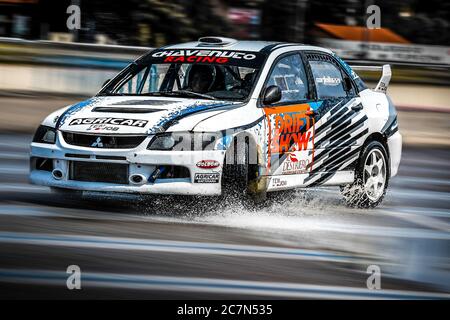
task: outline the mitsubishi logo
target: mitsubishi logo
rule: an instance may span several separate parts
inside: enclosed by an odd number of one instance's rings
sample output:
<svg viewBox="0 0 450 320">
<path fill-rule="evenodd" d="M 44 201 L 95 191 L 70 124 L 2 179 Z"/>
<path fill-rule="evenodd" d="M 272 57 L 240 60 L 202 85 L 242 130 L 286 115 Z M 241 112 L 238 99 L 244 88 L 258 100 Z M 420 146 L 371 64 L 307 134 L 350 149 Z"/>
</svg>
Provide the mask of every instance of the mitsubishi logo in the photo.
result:
<svg viewBox="0 0 450 320">
<path fill-rule="evenodd" d="M 91 147 L 97 147 L 102 148 L 104 146 L 102 142 L 101 137 L 97 137 L 96 141 L 94 141 L 91 145 Z"/>
</svg>

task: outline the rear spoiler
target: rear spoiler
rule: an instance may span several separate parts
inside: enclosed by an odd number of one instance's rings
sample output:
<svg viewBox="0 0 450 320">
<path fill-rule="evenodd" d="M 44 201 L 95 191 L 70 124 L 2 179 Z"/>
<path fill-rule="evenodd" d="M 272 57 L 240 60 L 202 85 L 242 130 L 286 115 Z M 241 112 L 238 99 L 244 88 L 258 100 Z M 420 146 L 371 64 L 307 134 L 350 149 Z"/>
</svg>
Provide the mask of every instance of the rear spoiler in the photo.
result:
<svg viewBox="0 0 450 320">
<path fill-rule="evenodd" d="M 382 75 L 377 85 L 374 90 L 375 91 L 385 93 L 388 87 L 392 74 L 391 68 L 389 64 L 386 64 L 382 66 L 362 66 L 360 65 L 356 66 L 352 66 L 350 67 L 354 70 L 369 71 L 382 71 Z"/>
</svg>

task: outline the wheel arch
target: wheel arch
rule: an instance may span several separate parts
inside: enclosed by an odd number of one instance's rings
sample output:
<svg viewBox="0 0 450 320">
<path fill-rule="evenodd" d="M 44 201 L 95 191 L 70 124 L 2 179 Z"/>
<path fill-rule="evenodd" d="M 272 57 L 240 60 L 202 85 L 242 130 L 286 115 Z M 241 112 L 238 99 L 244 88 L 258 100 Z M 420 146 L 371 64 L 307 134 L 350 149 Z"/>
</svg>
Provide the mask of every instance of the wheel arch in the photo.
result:
<svg viewBox="0 0 450 320">
<path fill-rule="evenodd" d="M 388 171 L 388 176 L 390 176 L 390 153 L 387 138 L 385 135 L 379 132 L 373 132 L 367 137 L 362 145 L 360 150 L 358 159 L 355 165 L 355 171 L 359 167 L 363 152 L 364 152 L 366 146 L 370 144 L 371 142 L 376 141 L 382 144 L 386 152 L 386 158 L 387 156 L 386 162 L 387 168 L 389 172 Z"/>
<path fill-rule="evenodd" d="M 383 134 L 379 132 L 376 132 L 372 133 L 367 137 L 362 146 L 363 147 L 364 147 L 373 141 L 377 141 L 381 143 L 385 149 L 387 154 L 387 157 L 390 158 L 389 148 L 388 146 L 387 137 Z"/>
<path fill-rule="evenodd" d="M 249 153 L 253 152 L 255 161 L 257 165 L 262 166 L 264 165 L 262 150 L 258 146 L 257 140 L 254 135 L 250 132 L 244 130 L 237 133 L 233 135 L 233 138 L 231 142 L 227 147 L 225 151 L 225 156 L 224 163 L 226 163 L 227 155 L 229 152 L 233 152 L 235 148 L 239 146 L 237 145 L 245 141 L 249 146 Z"/>
</svg>

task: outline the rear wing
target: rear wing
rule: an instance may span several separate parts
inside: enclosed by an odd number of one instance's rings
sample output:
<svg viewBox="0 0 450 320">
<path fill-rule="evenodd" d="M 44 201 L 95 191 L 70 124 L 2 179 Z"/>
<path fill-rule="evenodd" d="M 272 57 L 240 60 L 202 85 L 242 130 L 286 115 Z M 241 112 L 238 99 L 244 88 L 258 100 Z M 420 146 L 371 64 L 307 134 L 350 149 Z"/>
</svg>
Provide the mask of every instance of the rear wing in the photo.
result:
<svg viewBox="0 0 450 320">
<path fill-rule="evenodd" d="M 380 79 L 377 85 L 374 90 L 375 91 L 385 93 L 388 87 L 392 74 L 391 68 L 389 64 L 386 64 L 382 66 L 352 66 L 350 67 L 354 70 L 369 71 L 382 71 L 382 74 Z"/>
</svg>

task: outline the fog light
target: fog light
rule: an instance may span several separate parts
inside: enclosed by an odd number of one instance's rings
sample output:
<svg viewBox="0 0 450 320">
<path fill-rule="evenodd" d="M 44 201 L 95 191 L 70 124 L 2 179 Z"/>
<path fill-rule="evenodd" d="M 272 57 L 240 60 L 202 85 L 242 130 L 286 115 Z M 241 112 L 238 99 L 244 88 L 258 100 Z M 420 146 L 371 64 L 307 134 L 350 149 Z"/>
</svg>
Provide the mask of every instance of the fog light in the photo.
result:
<svg viewBox="0 0 450 320">
<path fill-rule="evenodd" d="M 59 169 L 55 169 L 52 171 L 52 175 L 54 179 L 59 180 L 63 178 L 63 172 Z"/>
<path fill-rule="evenodd" d="M 146 177 L 140 174 L 135 174 L 130 176 L 129 180 L 131 184 L 140 185 L 145 184 L 147 181 Z"/>
</svg>

